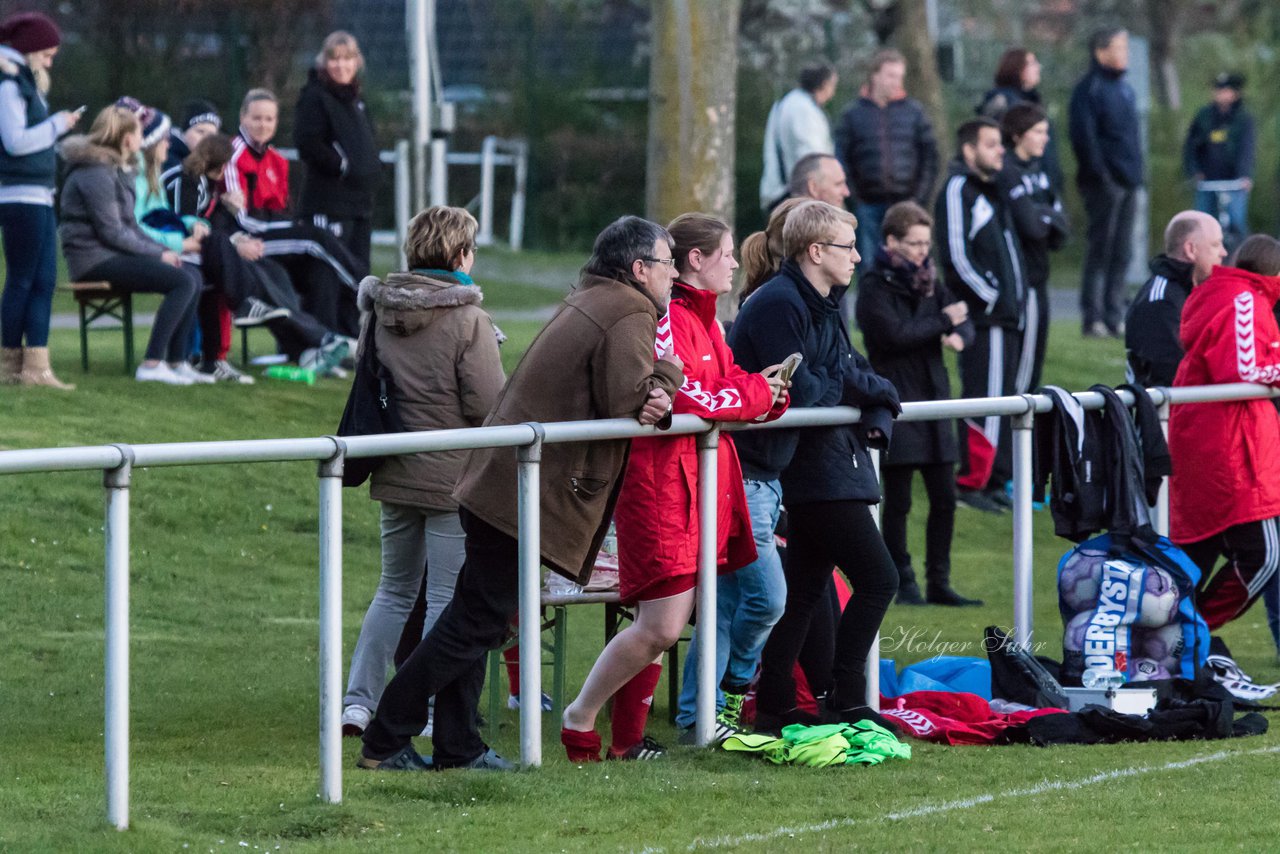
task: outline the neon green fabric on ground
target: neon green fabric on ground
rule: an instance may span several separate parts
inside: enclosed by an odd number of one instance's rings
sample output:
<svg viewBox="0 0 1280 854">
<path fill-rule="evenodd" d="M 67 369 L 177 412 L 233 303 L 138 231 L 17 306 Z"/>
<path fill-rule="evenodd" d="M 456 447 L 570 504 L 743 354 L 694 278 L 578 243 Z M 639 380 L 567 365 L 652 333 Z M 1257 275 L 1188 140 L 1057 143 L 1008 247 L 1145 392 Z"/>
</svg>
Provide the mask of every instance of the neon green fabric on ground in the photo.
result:
<svg viewBox="0 0 1280 854">
<path fill-rule="evenodd" d="M 841 723 L 814 726 L 792 725 L 783 728 L 781 739 L 759 734 L 737 733 L 722 742 L 722 748 L 735 752 L 756 753 L 774 763 L 810 767 L 822 767 L 851 764 L 874 765 L 891 758 L 908 759 L 912 756 L 910 746 L 902 743 L 887 730 L 867 720 L 853 725 Z"/>
</svg>

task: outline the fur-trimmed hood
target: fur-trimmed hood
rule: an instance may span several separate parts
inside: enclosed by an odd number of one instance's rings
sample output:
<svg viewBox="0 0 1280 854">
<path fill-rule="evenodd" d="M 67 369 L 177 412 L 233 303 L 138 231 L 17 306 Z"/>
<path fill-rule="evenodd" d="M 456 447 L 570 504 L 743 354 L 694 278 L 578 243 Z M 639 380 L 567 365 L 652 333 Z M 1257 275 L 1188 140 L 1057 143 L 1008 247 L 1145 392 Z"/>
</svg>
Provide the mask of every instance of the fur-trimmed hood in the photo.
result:
<svg viewBox="0 0 1280 854">
<path fill-rule="evenodd" d="M 121 155 L 109 148 L 91 142 L 87 135 L 77 134 L 66 138 L 60 144 L 58 148 L 60 156 L 71 166 L 84 166 L 101 165 L 118 168 L 123 168 L 125 164 Z"/>
<path fill-rule="evenodd" d="M 409 272 L 395 272 L 381 280 L 373 276 L 366 277 L 360 284 L 358 292 L 358 306 L 362 312 L 374 312 L 380 325 L 397 334 L 409 335 L 431 324 L 439 316 L 450 309 L 471 305 L 479 306 L 484 299 L 479 286 L 461 284 L 456 281 Z"/>
</svg>

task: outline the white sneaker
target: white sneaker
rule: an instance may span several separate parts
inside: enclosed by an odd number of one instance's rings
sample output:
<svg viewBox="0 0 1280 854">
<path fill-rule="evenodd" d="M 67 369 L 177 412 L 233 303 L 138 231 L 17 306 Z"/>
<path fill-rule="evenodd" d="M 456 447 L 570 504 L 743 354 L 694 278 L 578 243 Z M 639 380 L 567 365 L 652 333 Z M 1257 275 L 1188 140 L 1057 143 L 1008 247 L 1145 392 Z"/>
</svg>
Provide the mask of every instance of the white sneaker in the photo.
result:
<svg viewBox="0 0 1280 854">
<path fill-rule="evenodd" d="M 433 737 L 434 719 L 434 706 L 432 705 L 429 709 L 429 713 L 428 720 L 426 725 L 420 734 L 420 737 L 429 738 Z"/>
<path fill-rule="evenodd" d="M 242 314 L 233 320 L 233 325 L 238 328 L 253 327 L 263 325 L 272 320 L 287 318 L 291 316 L 291 311 L 287 308 L 272 306 L 254 297 L 249 297 L 245 301 Z"/>
<path fill-rule="evenodd" d="M 509 694 L 507 700 L 507 708 L 510 710 L 519 710 L 521 703 L 520 696 L 515 694 Z M 553 705 L 552 698 L 544 692 L 541 695 L 541 711 L 548 712 L 552 711 Z"/>
<path fill-rule="evenodd" d="M 191 380 L 193 384 L 213 384 L 218 380 L 211 374 L 207 374 L 199 371 L 194 368 L 187 362 L 180 362 L 173 370 L 178 376 L 187 378 Z"/>
<path fill-rule="evenodd" d="M 177 373 L 166 362 L 159 362 L 155 367 L 148 367 L 140 364 L 135 371 L 135 380 L 142 382 L 158 382 L 178 386 L 187 386 L 192 385 L 194 381 Z"/>
<path fill-rule="evenodd" d="M 372 719 L 372 713 L 368 708 L 358 705 L 351 705 L 344 708 L 341 720 L 343 736 L 356 737 L 362 735 Z"/>
<path fill-rule="evenodd" d="M 239 371 L 225 360 L 217 360 L 210 375 L 218 382 L 227 382 L 250 385 L 255 384 L 253 377 Z"/>
</svg>

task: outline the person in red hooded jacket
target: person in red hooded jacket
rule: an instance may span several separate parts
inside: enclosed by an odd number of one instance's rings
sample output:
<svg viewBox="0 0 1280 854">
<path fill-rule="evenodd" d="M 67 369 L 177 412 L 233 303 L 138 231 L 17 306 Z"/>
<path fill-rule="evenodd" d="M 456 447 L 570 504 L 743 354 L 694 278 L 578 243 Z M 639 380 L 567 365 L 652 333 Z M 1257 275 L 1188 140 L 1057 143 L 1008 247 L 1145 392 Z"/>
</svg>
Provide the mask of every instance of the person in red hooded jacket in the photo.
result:
<svg viewBox="0 0 1280 854">
<path fill-rule="evenodd" d="M 576 699 L 565 709 L 562 739 L 571 762 L 598 761 L 602 744 L 594 725 L 597 714 L 611 696 L 613 700 L 610 759 L 655 759 L 666 750 L 643 732 L 649 709 L 662 669 L 662 654 L 677 641 L 694 608 L 699 534 L 696 436 L 687 435 L 634 439 L 614 518 L 618 541 L 621 601 L 637 605 L 636 621 L 606 645 Z M 654 355 L 670 350 L 684 362 L 685 381 L 673 399 L 673 411 L 716 421 L 758 421 L 779 418 L 789 403 L 779 364 L 752 375 L 735 365 L 716 318 L 716 298 L 730 290 L 735 262 L 731 229 L 721 219 L 693 212 L 676 218 L 668 227 L 676 246 L 672 259 L 678 271 L 668 315 L 658 322 Z M 746 500 L 742 473 L 732 439 L 722 434 L 718 450 L 717 544 L 719 572 L 731 572 L 753 562 L 757 556 Z"/>
<path fill-rule="evenodd" d="M 1261 399 L 1180 405 L 1172 409 L 1169 442 L 1173 465 L 1171 481 L 1171 537 L 1202 570 L 1197 603 L 1211 631 L 1244 613 L 1276 574 L 1280 559 L 1280 420 L 1272 400 Z M 1183 308 L 1180 335 L 1186 353 L 1174 378 L 1174 387 L 1243 382 L 1280 386 L 1280 329 L 1272 312 L 1280 295 L 1280 242 L 1266 235 L 1253 235 L 1240 246 L 1231 267 L 1217 267 L 1205 281 L 1193 289 Z M 1214 574 L 1213 570 L 1220 555 L 1226 559 Z"/>
</svg>

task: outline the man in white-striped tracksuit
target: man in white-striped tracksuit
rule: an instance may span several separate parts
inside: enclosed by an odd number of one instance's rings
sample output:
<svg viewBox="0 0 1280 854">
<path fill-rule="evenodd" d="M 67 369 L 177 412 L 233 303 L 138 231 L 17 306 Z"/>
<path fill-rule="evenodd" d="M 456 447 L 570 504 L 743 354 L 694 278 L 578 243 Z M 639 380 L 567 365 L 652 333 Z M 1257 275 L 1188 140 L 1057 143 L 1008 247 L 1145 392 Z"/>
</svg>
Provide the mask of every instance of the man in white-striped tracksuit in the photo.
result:
<svg viewBox="0 0 1280 854">
<path fill-rule="evenodd" d="M 1003 165 L 1004 153 L 999 125 L 990 119 L 980 118 L 966 122 L 957 130 L 958 157 L 952 163 L 949 177 L 936 203 L 935 218 L 938 224 L 940 259 L 948 287 L 966 301 L 977 332 L 975 342 L 959 354 L 963 398 L 1017 394 L 1016 381 L 1025 324 L 1026 296 L 1022 254 L 1010 209 L 1004 195 L 998 191 L 994 178 Z M 1002 512 L 1011 505 L 1004 488 L 1012 473 L 1010 419 L 993 416 L 981 419 L 966 419 L 960 423 L 960 467 L 957 477 L 959 501 L 987 512 Z"/>
</svg>

